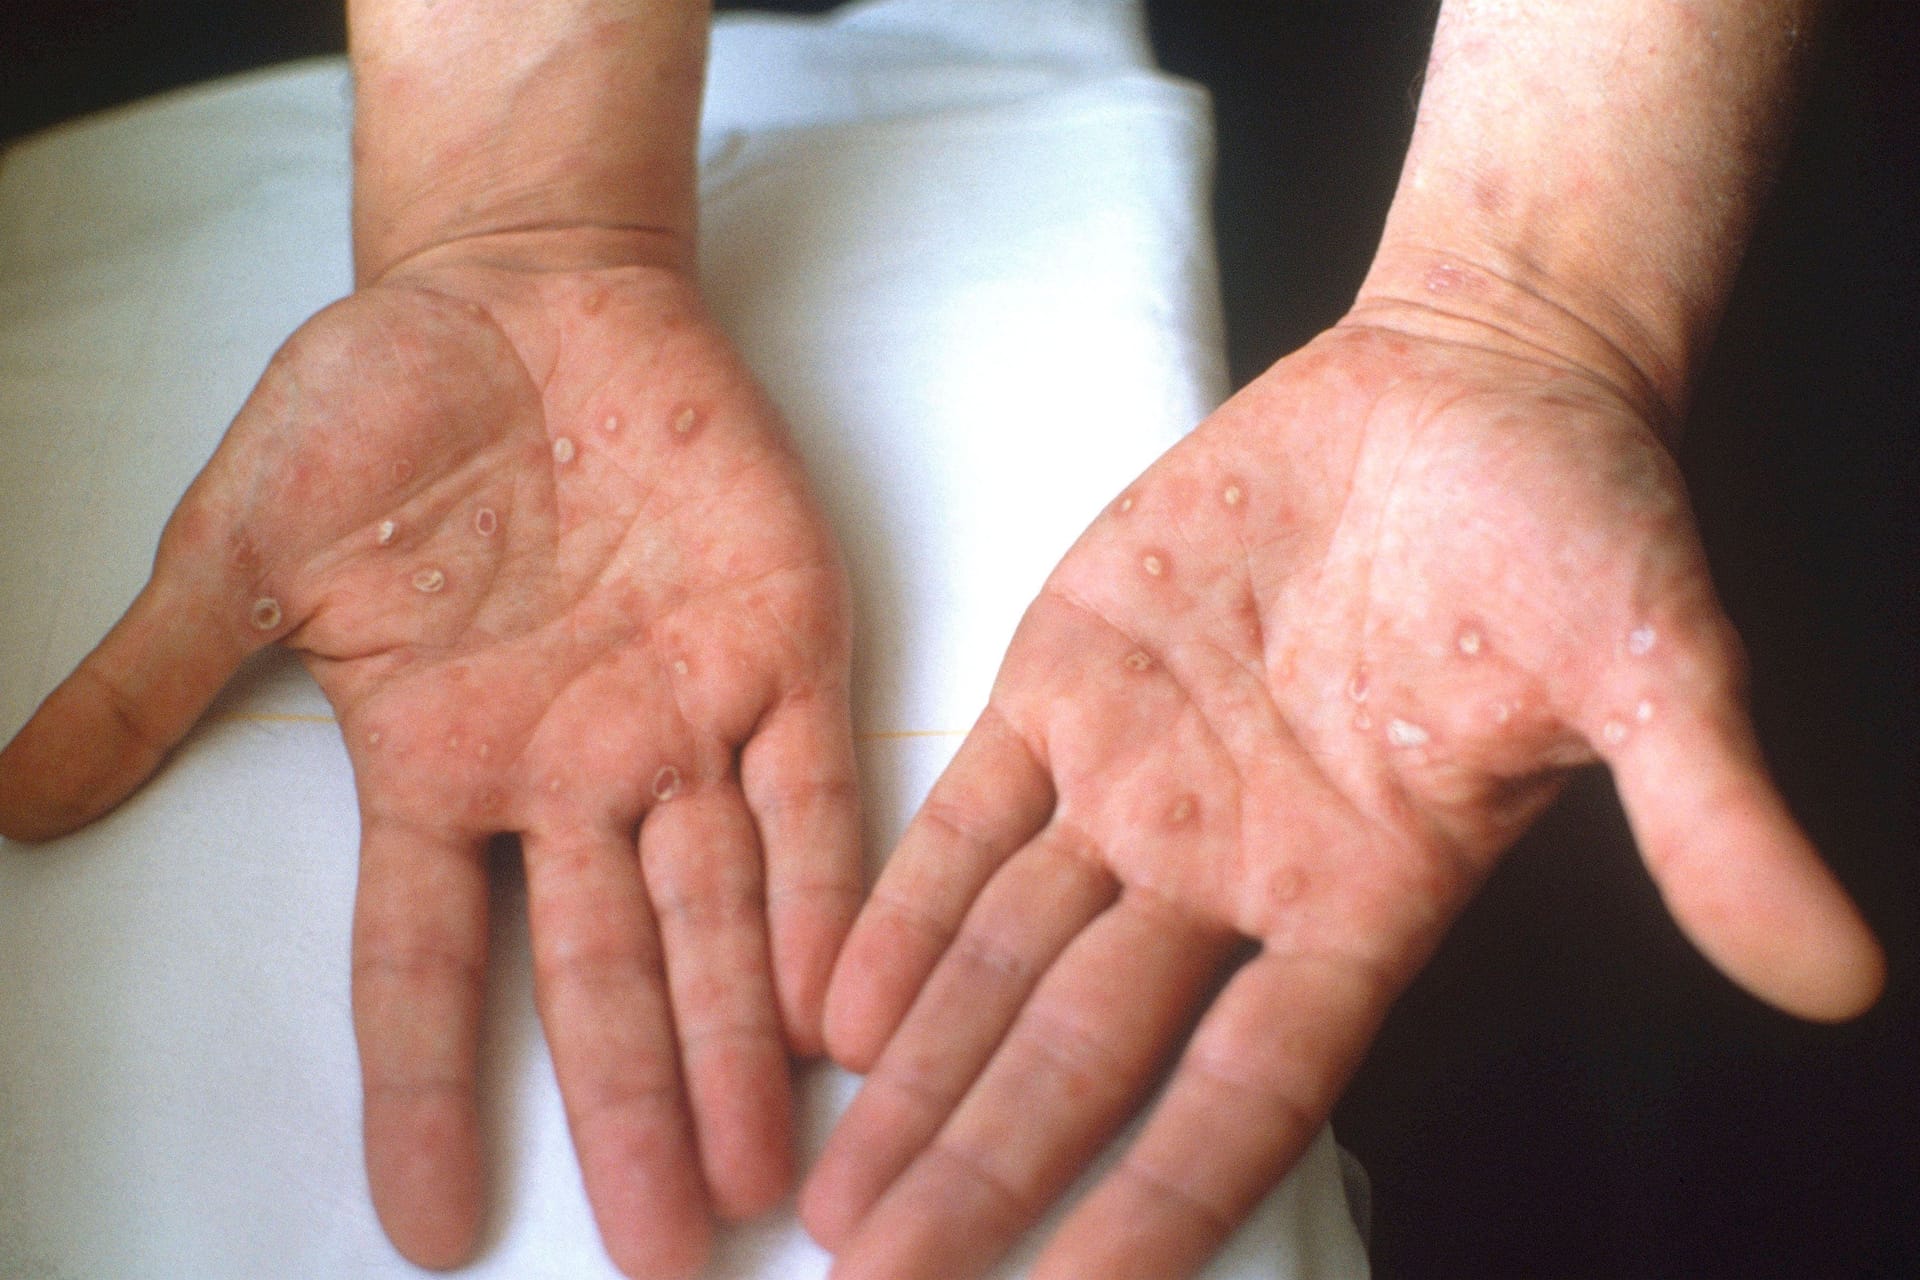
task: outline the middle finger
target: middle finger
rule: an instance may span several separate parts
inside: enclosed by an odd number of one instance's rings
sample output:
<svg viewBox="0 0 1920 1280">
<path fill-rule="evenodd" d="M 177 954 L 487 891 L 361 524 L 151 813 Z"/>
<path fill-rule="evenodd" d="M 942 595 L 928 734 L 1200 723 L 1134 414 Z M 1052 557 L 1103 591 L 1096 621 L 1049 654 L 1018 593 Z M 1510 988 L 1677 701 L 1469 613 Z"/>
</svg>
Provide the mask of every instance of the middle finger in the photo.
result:
<svg viewBox="0 0 1920 1280">
<path fill-rule="evenodd" d="M 605 1244 L 615 1263 L 630 1274 L 689 1275 L 705 1263 L 712 1225 L 680 1078 L 660 945 L 631 840 L 610 831 L 575 830 L 529 832 L 524 841 L 536 994 L 587 1190 Z"/>
</svg>

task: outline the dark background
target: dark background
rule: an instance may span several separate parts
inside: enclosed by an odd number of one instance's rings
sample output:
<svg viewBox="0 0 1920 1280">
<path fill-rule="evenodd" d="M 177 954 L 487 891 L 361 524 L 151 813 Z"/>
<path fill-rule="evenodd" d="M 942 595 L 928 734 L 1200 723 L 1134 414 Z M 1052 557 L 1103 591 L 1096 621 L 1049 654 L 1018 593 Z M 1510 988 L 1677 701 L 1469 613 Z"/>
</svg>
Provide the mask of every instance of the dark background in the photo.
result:
<svg viewBox="0 0 1920 1280">
<path fill-rule="evenodd" d="M 1806 1027 L 1764 1009 L 1717 977 L 1670 925 L 1639 865 L 1606 778 L 1589 774 L 1513 853 L 1395 1012 L 1337 1114 L 1337 1129 L 1374 1177 L 1380 1276 L 1912 1277 L 1920 1274 L 1920 846 L 1916 833 L 1920 396 L 1920 4 L 1887 0 L 1834 8 L 1816 56 L 1795 141 L 1740 278 L 1681 450 L 1722 594 L 1750 647 L 1760 732 L 1789 799 L 1889 946 L 1892 986 L 1877 1010 L 1843 1029 Z M 1409 132 L 1433 0 L 1168 0 L 1151 8 L 1162 61 L 1213 90 L 1220 131 L 1218 227 L 1235 379 L 1242 383 L 1339 316 L 1363 274 Z M 0 20 L 0 138 L 203 77 L 344 46 L 338 0 L 16 0 Z"/>
</svg>

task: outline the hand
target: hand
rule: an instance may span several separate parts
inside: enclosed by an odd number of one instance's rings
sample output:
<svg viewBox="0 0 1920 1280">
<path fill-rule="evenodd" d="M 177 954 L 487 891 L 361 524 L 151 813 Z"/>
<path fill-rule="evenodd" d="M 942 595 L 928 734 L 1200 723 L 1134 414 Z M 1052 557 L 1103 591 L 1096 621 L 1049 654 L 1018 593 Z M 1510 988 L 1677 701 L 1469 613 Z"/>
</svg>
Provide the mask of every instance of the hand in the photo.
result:
<svg viewBox="0 0 1920 1280">
<path fill-rule="evenodd" d="M 1334 330 L 1257 380 L 1114 501 L 1059 566 L 1019 627 L 985 712 L 910 827 L 849 938 L 829 991 L 826 1038 L 836 1058 L 870 1076 L 803 1192 L 803 1217 L 849 1278 L 959 1277 L 984 1271 L 1134 1111 L 1206 1007 L 1145 1130 L 1049 1245 L 1036 1276 L 1171 1277 L 1196 1270 L 1317 1133 L 1387 1010 L 1503 850 L 1552 798 L 1566 770 L 1599 757 L 1613 769 L 1645 859 L 1683 928 L 1731 976 L 1783 1007 L 1819 1019 L 1857 1012 L 1879 987 L 1879 952 L 1771 788 L 1741 699 L 1738 643 L 1715 601 L 1675 468 L 1637 403 L 1591 374 L 1484 344 L 1357 322 Z"/>
<path fill-rule="evenodd" d="M 352 992 L 365 1081 L 365 1138 L 372 1193 L 392 1238 L 415 1261 L 450 1266 L 471 1252 L 483 1205 L 474 1079 L 486 931 L 485 841 L 496 832 L 523 836 L 539 1004 L 591 1199 L 612 1258 L 635 1275 L 684 1274 L 705 1257 L 710 1209 L 738 1217 L 768 1208 L 791 1182 L 789 1051 L 817 1053 L 823 988 L 861 891 L 848 701 L 848 625 L 844 574 L 776 415 L 680 275 L 606 235 L 549 270 L 547 235 L 440 246 L 315 317 L 283 347 L 167 527 L 152 579 L 126 616 L 0 757 L 0 827 L 24 838 L 46 838 L 97 817 L 151 773 L 246 654 L 274 641 L 299 651 L 336 709 L 355 771 L 363 829 Z"/>
</svg>

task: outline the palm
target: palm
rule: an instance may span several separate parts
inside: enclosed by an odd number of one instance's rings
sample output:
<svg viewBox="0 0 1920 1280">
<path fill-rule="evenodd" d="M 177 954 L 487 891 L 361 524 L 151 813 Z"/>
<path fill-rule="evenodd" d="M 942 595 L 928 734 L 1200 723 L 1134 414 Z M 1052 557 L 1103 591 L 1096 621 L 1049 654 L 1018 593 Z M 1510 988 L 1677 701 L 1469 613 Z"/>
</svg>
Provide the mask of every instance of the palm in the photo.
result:
<svg viewBox="0 0 1920 1280">
<path fill-rule="evenodd" d="M 1730 674 L 1732 637 L 1719 624 L 1676 476 L 1644 426 L 1615 401 L 1546 374 L 1419 361 L 1371 336 L 1337 335 L 1299 356 L 1281 377 L 1210 422 L 1124 493 L 1051 578 L 1015 652 L 1108 654 L 1072 667 L 1011 660 L 994 706 L 1044 750 L 1062 810 L 1103 849 L 1120 880 L 1170 895 L 1221 926 L 1261 940 L 1305 943 L 1312 900 L 1330 914 L 1312 945 L 1360 953 L 1417 951 L 1436 909 L 1454 905 L 1553 792 L 1557 768 L 1591 760 L 1590 746 L 1620 747 L 1667 703 L 1673 639 L 1714 673 Z M 1317 473 L 1272 476 L 1261 458 L 1318 458 Z M 1379 919 L 1379 911 L 1410 900 L 1423 921 Z M 1137 834 L 1158 826 L 1169 839 L 1142 843 Z M 1344 382 L 1319 376 L 1337 361 Z"/>
<path fill-rule="evenodd" d="M 709 1209 L 750 1214 L 778 1199 L 790 1177 L 787 1049 L 817 1052 L 824 980 L 860 890 L 847 697 L 846 595 L 838 560 L 774 413 L 679 278 L 642 267 L 536 275 L 444 264 L 356 294 L 312 320 L 283 348 L 168 528 L 152 585 L 118 629 L 11 747 L 22 794 L 3 796 L 10 824 L 41 835 L 91 816 L 136 784 L 248 648 L 277 639 L 300 652 L 338 712 L 360 789 L 363 849 L 355 944 L 355 1014 L 366 1077 L 368 1157 L 377 1203 L 401 1247 L 426 1262 L 451 1262 L 469 1248 L 481 1201 L 472 1078 L 485 933 L 484 843 L 497 831 L 523 835 L 539 996 L 588 1185 L 611 1252 L 635 1272 L 687 1271 L 703 1253 Z M 61 759 L 58 747 L 87 716 L 127 727 L 91 760 Z M 176 660 L 163 680 L 140 673 Z"/>
<path fill-rule="evenodd" d="M 985 1266 L 1129 1113 L 1238 948 L 1259 947 L 1214 1000 L 1144 1136 L 1066 1227 L 1046 1259 L 1064 1274 L 1175 1275 L 1195 1267 L 1315 1133 L 1387 1008 L 1497 855 L 1550 798 L 1563 768 L 1603 754 L 1617 770 L 1643 845 L 1678 912 L 1721 963 L 1777 998 L 1819 1011 L 1845 976 L 1779 941 L 1844 935 L 1852 922 L 1760 775 L 1737 701 L 1734 641 L 1715 604 L 1674 471 L 1636 414 L 1593 383 L 1534 365 L 1361 330 L 1339 330 L 1274 369 L 1120 494 L 1061 563 L 1020 627 L 985 714 L 891 862 L 837 969 L 828 1022 L 836 1054 L 873 1074 L 807 1191 L 808 1220 L 854 1276 L 956 1275 Z M 1696 848 L 1703 812 L 1725 824 L 1728 848 Z"/>
</svg>

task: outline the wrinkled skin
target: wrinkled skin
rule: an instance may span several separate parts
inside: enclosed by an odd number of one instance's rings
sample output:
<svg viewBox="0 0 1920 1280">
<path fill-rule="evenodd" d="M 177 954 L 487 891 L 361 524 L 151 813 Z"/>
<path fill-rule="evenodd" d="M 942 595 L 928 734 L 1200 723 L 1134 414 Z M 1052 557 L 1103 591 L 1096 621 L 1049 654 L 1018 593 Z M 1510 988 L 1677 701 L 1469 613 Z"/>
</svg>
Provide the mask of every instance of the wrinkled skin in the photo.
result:
<svg viewBox="0 0 1920 1280">
<path fill-rule="evenodd" d="M 520 833 L 526 863 L 538 997 L 589 1192 L 612 1258 L 635 1275 L 688 1274 L 705 1258 L 712 1214 L 751 1215 L 781 1198 L 792 1179 L 789 1051 L 818 1052 L 824 986 L 861 890 L 847 689 L 849 645 L 844 573 L 775 413 L 710 321 L 681 273 L 644 262 L 533 270 L 508 243 L 441 246 L 318 315 L 284 346 L 166 529 L 151 583 L 116 629 L 0 757 L 0 828 L 37 839 L 78 826 L 116 803 L 153 769 L 245 655 L 272 641 L 298 651 L 336 709 L 355 772 L 363 828 L 352 990 L 364 1071 L 366 1150 L 375 1202 L 401 1250 L 430 1266 L 455 1263 L 471 1252 L 484 1200 L 474 1099 L 490 834 Z"/>
<path fill-rule="evenodd" d="M 1036 1275 L 1169 1278 L 1196 1270 L 1309 1143 L 1387 1011 L 1499 855 L 1554 795 L 1567 768 L 1601 757 L 1613 769 L 1640 846 L 1676 917 L 1713 960 L 1758 993 L 1809 1017 L 1844 1017 L 1873 997 L 1879 953 L 1768 783 L 1741 698 L 1738 642 L 1715 602 L 1678 476 L 1642 405 L 1580 369 L 1374 323 L 1347 323 L 1269 371 L 1148 470 L 1103 512 L 1059 566 L 1020 625 L 985 712 L 903 839 L 850 938 L 829 991 L 826 1035 L 836 1058 L 871 1075 L 802 1195 L 808 1227 L 839 1255 L 836 1277 L 951 1280 L 980 1272 L 1060 1193 L 1177 1055 L 1176 1073 L 1139 1139 L 1051 1242 Z"/>
</svg>

